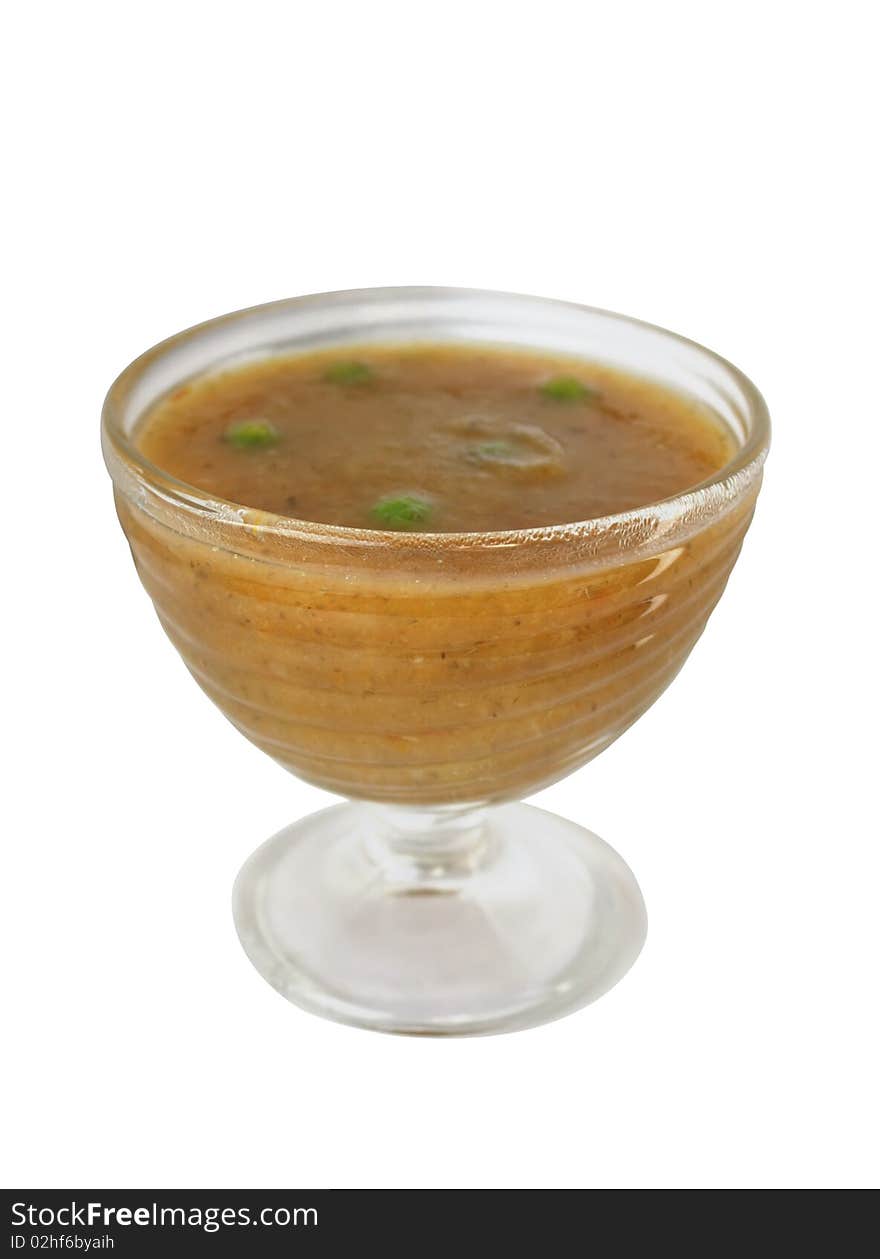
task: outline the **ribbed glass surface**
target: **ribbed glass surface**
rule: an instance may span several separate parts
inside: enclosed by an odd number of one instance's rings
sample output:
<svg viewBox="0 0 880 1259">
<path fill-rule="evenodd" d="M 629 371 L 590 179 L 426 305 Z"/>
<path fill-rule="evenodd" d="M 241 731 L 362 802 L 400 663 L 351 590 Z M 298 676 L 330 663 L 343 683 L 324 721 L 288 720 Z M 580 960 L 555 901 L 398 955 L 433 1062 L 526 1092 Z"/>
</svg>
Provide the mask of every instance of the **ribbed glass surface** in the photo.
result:
<svg viewBox="0 0 880 1259">
<path fill-rule="evenodd" d="M 724 588 L 752 513 L 750 500 L 680 545 L 645 559 L 592 570 L 576 565 L 552 575 L 499 573 L 490 581 L 457 573 L 448 578 L 412 578 L 389 554 L 387 569 L 355 554 L 351 567 L 279 562 L 240 555 L 174 532 L 120 499 L 120 514 L 139 572 L 167 632 L 202 688 L 249 739 L 300 776 L 346 796 L 425 803 L 516 798 L 556 779 L 601 751 L 655 700 L 683 663 Z"/>
</svg>

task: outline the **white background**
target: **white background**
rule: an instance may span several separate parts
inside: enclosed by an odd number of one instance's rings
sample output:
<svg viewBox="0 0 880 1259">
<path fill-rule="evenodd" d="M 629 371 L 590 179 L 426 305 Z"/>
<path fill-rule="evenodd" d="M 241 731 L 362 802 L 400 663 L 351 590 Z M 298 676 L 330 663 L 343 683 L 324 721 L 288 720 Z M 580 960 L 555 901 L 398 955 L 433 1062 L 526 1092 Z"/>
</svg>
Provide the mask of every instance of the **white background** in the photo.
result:
<svg viewBox="0 0 880 1259">
<path fill-rule="evenodd" d="M 18 5 L 3 42 L 4 195 L 3 562 L 4 899 L 3 1184 L 49 1186 L 802 1187 L 877 1184 L 879 855 L 876 790 L 878 355 L 877 59 L 868 3 L 381 3 L 114 3 Z M 776 435 L 758 515 L 724 599 L 679 680 L 628 735 L 590 766 L 540 795 L 539 802 L 597 830 L 625 855 L 639 877 L 652 917 L 648 945 L 632 973 L 596 1005 L 563 1021 L 519 1034 L 465 1041 L 387 1038 L 326 1023 L 286 1005 L 252 969 L 233 934 L 228 892 L 240 863 L 265 836 L 328 801 L 248 745 L 197 690 L 155 621 L 117 526 L 98 446 L 98 408 L 111 379 L 139 351 L 169 333 L 223 311 L 302 292 L 399 282 L 473 285 L 559 296 L 634 314 L 701 340 L 741 364 L 768 397 Z"/>
</svg>

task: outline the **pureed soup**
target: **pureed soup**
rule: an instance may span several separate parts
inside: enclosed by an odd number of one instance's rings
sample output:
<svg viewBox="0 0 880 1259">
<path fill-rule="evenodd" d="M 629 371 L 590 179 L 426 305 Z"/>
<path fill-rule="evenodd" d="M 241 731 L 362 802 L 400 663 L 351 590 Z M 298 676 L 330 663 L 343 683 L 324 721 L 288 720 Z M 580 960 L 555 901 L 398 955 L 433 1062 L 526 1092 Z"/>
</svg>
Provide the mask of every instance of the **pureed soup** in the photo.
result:
<svg viewBox="0 0 880 1259">
<path fill-rule="evenodd" d="M 269 359 L 198 380 L 180 388 L 147 415 L 138 434 L 141 449 L 156 465 L 210 494 L 268 512 L 332 525 L 441 532 L 506 530 L 579 521 L 657 502 L 703 481 L 724 464 L 732 453 L 730 437 L 704 409 L 659 385 L 592 364 L 522 351 L 446 345 L 357 349 Z"/>
<path fill-rule="evenodd" d="M 269 359 L 185 383 L 145 415 L 134 437 L 147 457 L 172 475 L 241 507 L 201 519 L 118 492 L 117 507 L 139 570 L 167 632 L 204 690 L 249 739 L 298 775 L 341 795 L 423 805 L 512 800 L 546 785 L 598 754 L 652 703 L 679 669 L 720 596 L 752 514 L 758 486 L 664 546 L 662 526 L 647 553 L 625 525 L 596 562 L 578 530 L 490 537 L 460 532 L 558 524 L 656 502 L 712 476 L 732 452 L 733 440 L 710 412 L 662 386 L 594 364 L 517 350 L 448 345 L 351 349 Z M 341 535 L 277 524 L 268 513 L 384 531 Z"/>
</svg>

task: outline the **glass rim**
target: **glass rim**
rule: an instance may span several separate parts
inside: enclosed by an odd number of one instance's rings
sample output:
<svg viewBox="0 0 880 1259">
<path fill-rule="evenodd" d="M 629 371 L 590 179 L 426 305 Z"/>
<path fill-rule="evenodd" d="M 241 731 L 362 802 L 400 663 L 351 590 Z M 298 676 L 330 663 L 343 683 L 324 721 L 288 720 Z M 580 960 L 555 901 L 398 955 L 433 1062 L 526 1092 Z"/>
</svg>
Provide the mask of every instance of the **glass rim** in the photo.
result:
<svg viewBox="0 0 880 1259">
<path fill-rule="evenodd" d="M 101 424 L 105 458 L 115 484 L 118 480 L 109 456 L 112 451 L 140 487 L 170 506 L 221 524 L 258 526 L 262 534 L 319 542 L 417 549 L 497 547 L 594 539 L 610 534 L 643 533 L 646 522 L 669 529 L 680 523 L 699 521 L 706 523 L 736 503 L 758 477 L 770 446 L 770 416 L 764 398 L 748 376 L 727 359 L 698 342 L 653 323 L 586 304 L 500 290 L 443 286 L 376 286 L 303 295 L 247 307 L 197 323 L 153 345 L 128 364 L 110 386 L 102 407 Z M 267 512 L 234 501 L 220 498 L 178 478 L 147 458 L 126 433 L 122 421 L 123 399 L 140 377 L 160 358 L 184 344 L 238 320 L 274 309 L 301 307 L 331 298 L 354 300 L 374 295 L 409 297 L 440 295 L 521 300 L 555 309 L 580 310 L 603 319 L 641 327 L 695 351 L 725 373 L 741 391 L 747 406 L 749 432 L 730 459 L 708 478 L 676 494 L 615 513 L 557 524 L 505 530 L 432 532 L 417 530 L 386 530 L 329 524 Z"/>
</svg>

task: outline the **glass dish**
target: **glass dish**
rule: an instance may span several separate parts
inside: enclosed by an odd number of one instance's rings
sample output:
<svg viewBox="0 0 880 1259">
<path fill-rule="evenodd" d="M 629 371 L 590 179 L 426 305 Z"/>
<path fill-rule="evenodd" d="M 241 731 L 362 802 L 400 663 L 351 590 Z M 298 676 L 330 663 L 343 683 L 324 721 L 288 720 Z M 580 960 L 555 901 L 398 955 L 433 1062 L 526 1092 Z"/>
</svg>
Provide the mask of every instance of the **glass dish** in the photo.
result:
<svg viewBox="0 0 880 1259">
<path fill-rule="evenodd" d="M 607 312 L 540 298 L 462 289 L 389 288 L 300 297 L 232 314 L 181 333 L 144 354 L 124 371 L 108 393 L 103 415 L 103 445 L 121 523 L 161 622 L 201 687 L 243 734 L 293 773 L 349 800 L 291 825 L 259 848 L 241 870 L 234 892 L 234 916 L 243 945 L 257 968 L 285 997 L 318 1014 L 367 1028 L 423 1035 L 501 1032 L 559 1017 L 605 992 L 631 966 L 643 943 L 647 920 L 638 886 L 623 860 L 590 831 L 518 801 L 593 759 L 645 711 L 680 669 L 723 590 L 752 516 L 769 441 L 769 421 L 761 395 L 737 369 L 713 353 L 670 332 Z M 481 534 L 399 533 L 330 526 L 271 515 L 210 497 L 148 462 L 131 440 L 144 409 L 193 376 L 268 355 L 351 343 L 490 342 L 569 353 L 653 378 L 695 397 L 730 429 L 738 449 L 729 463 L 707 482 L 661 503 L 575 524 Z"/>
</svg>

